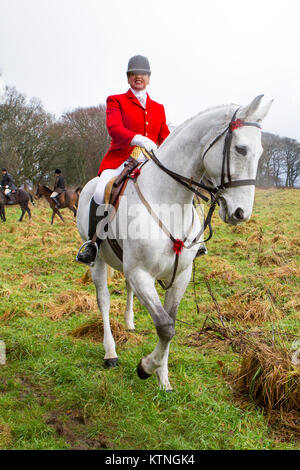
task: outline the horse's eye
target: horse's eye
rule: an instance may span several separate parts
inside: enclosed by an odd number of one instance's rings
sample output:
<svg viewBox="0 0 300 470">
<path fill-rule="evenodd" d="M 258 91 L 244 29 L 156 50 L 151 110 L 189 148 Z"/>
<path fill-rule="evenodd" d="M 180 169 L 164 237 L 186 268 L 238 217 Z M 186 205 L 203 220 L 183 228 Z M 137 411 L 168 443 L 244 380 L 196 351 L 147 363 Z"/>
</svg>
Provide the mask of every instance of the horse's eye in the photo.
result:
<svg viewBox="0 0 300 470">
<path fill-rule="evenodd" d="M 247 154 L 247 147 L 245 146 L 235 146 L 236 151 L 240 154 L 244 156 Z"/>
</svg>

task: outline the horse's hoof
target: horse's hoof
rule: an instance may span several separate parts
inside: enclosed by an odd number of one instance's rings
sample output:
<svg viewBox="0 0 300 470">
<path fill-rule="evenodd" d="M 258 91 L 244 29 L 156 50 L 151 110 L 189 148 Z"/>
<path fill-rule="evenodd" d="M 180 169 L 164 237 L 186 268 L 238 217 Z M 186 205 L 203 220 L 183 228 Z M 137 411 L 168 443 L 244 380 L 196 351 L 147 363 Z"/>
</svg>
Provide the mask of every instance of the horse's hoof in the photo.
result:
<svg viewBox="0 0 300 470">
<path fill-rule="evenodd" d="M 142 360 L 141 359 L 137 367 L 137 374 L 140 379 L 144 380 L 150 377 L 151 375 L 145 372 L 142 366 L 142 363 L 141 365 Z"/>
<path fill-rule="evenodd" d="M 118 364 L 118 358 L 113 358 L 109 359 L 104 359 L 104 364 L 105 368 L 109 369 L 117 366 Z"/>
</svg>

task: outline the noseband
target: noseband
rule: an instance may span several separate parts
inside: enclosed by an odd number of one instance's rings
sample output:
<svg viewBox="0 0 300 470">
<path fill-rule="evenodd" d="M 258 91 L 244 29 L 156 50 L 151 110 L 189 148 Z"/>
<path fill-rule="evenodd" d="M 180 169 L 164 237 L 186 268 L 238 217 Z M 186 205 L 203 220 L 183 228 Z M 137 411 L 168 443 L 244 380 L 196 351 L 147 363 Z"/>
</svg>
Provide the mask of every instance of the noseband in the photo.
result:
<svg viewBox="0 0 300 470">
<path fill-rule="evenodd" d="M 230 154 L 232 138 L 232 133 L 234 130 L 244 126 L 253 126 L 261 129 L 261 127 L 258 123 L 244 121 L 236 118 L 239 108 L 237 108 L 233 115 L 229 124 L 223 132 L 217 136 L 204 152 L 202 159 L 203 160 L 211 148 L 226 134 L 223 149 L 223 155 L 221 179 L 220 185 L 215 185 L 208 179 L 210 186 L 194 181 L 192 177 L 188 178 L 170 170 L 163 165 L 157 158 L 153 151 L 150 152 L 146 151 L 150 158 L 155 162 L 157 166 L 170 176 L 206 202 L 208 203 L 209 199 L 196 188 L 202 188 L 210 194 L 210 207 L 207 215 L 204 221 L 203 230 L 198 235 L 195 240 L 209 227 L 209 237 L 203 241 L 207 241 L 211 238 L 213 233 L 211 225 L 211 219 L 217 203 L 224 190 L 228 188 L 250 185 L 256 185 L 256 179 L 232 180 L 230 170 Z M 228 180 L 225 182 L 226 175 Z"/>
</svg>

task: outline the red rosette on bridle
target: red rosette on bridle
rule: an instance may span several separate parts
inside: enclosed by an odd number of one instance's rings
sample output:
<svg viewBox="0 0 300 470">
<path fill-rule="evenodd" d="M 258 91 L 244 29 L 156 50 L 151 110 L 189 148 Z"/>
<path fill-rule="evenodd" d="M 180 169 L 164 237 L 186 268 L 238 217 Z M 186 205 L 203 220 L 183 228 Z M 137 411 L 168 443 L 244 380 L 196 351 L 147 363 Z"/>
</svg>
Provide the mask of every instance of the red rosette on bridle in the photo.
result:
<svg viewBox="0 0 300 470">
<path fill-rule="evenodd" d="M 244 122 L 242 120 L 238 119 L 236 120 L 231 122 L 230 125 L 230 130 L 233 131 L 243 126 L 244 124 Z"/>
<path fill-rule="evenodd" d="M 130 178 L 135 179 L 139 176 L 141 172 L 140 167 L 139 169 L 138 167 L 134 169 L 130 174 Z"/>
<path fill-rule="evenodd" d="M 174 239 L 173 245 L 173 249 L 176 254 L 177 255 L 181 254 L 182 250 L 184 246 L 184 242 L 180 239 L 176 239 L 175 241 Z"/>
</svg>

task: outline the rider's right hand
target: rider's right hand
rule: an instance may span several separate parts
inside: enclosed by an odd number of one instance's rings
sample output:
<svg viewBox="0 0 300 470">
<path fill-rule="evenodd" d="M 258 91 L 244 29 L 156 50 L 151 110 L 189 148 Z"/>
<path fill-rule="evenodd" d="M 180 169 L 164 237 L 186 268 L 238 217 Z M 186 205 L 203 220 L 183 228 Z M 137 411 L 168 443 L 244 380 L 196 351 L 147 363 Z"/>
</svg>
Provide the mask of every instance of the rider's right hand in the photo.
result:
<svg viewBox="0 0 300 470">
<path fill-rule="evenodd" d="M 157 149 L 157 146 L 152 140 L 145 136 L 139 135 L 141 134 L 136 134 L 134 138 L 133 138 L 131 142 L 131 146 L 139 146 L 144 148 L 149 152 L 153 150 L 153 151 Z"/>
</svg>

